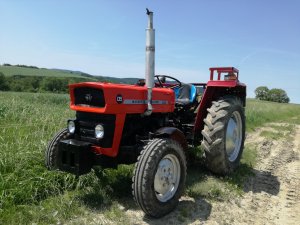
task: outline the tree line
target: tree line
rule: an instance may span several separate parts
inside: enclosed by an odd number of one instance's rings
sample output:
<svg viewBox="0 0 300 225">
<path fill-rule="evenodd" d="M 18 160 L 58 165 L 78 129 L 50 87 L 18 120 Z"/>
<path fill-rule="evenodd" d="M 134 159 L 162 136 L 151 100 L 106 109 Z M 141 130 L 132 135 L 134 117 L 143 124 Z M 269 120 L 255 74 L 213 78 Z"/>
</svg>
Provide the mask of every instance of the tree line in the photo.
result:
<svg viewBox="0 0 300 225">
<path fill-rule="evenodd" d="M 9 76 L 4 76 L 4 74 L 0 72 L 0 91 L 4 91 L 27 92 L 45 92 L 64 93 L 68 93 L 68 84 L 81 82 L 92 81 L 86 78 L 66 77 L 52 77 L 30 76 L 19 75 Z"/>
<path fill-rule="evenodd" d="M 31 66 L 19 64 L 16 65 L 12 65 L 8 63 L 4 63 L 3 66 L 13 66 L 26 68 L 39 69 L 37 66 Z"/>
<path fill-rule="evenodd" d="M 277 88 L 269 89 L 268 87 L 264 86 L 259 86 L 261 87 L 257 87 L 255 90 L 256 99 L 267 101 L 270 101 L 282 103 L 289 103 L 290 101 L 290 99 L 287 94 L 285 90 Z"/>
</svg>

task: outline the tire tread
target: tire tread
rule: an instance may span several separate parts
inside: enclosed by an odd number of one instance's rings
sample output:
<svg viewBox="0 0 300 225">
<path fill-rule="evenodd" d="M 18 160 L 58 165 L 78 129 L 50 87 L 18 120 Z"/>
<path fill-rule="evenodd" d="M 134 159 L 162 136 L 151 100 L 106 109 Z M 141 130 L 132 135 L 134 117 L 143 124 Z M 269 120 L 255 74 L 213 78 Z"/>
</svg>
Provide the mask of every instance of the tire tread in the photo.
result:
<svg viewBox="0 0 300 225">
<path fill-rule="evenodd" d="M 205 158 L 206 162 L 206 166 L 214 173 L 223 175 L 227 174 L 231 172 L 235 169 L 237 163 L 231 164 L 227 158 L 225 147 L 226 136 L 225 138 L 226 121 L 228 120 L 229 114 L 231 111 L 232 107 L 236 107 L 240 110 L 242 119 L 243 126 L 242 143 L 240 153 L 241 154 L 243 149 L 244 137 L 244 109 L 241 101 L 238 97 L 232 96 L 227 96 L 222 98 L 217 101 L 213 101 L 211 107 L 207 109 L 208 113 L 206 118 L 204 120 L 204 129 L 202 130 L 203 140 L 201 145 L 204 151 Z M 240 161 L 240 154 L 237 160 Z"/>
</svg>

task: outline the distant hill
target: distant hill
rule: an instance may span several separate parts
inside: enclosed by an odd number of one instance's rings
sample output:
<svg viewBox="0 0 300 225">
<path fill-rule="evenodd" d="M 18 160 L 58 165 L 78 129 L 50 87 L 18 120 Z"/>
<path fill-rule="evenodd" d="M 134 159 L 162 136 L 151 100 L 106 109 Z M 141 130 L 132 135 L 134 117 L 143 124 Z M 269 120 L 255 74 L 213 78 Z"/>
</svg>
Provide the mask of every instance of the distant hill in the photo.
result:
<svg viewBox="0 0 300 225">
<path fill-rule="evenodd" d="M 0 66 L 0 72 L 1 72 L 6 76 L 14 76 L 18 75 L 23 76 L 36 76 L 55 77 L 81 77 L 81 75 L 77 73 L 72 73 L 72 71 L 56 70 L 54 69 L 38 68 L 21 67 L 17 66 Z"/>
<path fill-rule="evenodd" d="M 35 66 L 17 65 L 3 64 L 5 65 L 0 65 L 0 72 L 4 74 L 5 76 L 10 77 L 14 76 L 14 77 L 18 76 L 19 77 L 27 76 L 34 77 L 47 77 L 70 78 L 85 78 L 86 81 L 94 81 L 109 82 L 116 83 L 131 84 L 135 84 L 139 78 L 120 78 L 105 76 L 92 75 L 84 72 L 79 71 L 75 71 L 63 69 L 56 69 L 39 68 Z"/>
</svg>

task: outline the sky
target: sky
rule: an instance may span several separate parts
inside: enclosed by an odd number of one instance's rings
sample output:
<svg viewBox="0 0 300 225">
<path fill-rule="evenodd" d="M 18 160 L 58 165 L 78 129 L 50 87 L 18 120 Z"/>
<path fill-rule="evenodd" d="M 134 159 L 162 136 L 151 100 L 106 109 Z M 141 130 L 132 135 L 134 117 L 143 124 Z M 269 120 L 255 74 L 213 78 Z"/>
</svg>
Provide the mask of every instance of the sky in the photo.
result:
<svg viewBox="0 0 300 225">
<path fill-rule="evenodd" d="M 154 13 L 154 26 L 156 34 L 155 70 L 157 74 L 167 74 L 175 77 L 184 82 L 207 82 L 209 78 L 209 68 L 219 66 L 234 66 L 240 70 L 240 81 L 247 85 L 247 97 L 255 97 L 254 90 L 259 86 L 266 86 L 270 88 L 281 88 L 285 90 L 293 103 L 300 103 L 300 1 L 296 0 L 188 0 L 184 1 L 174 0 L 126 0 L 88 0 L 84 1 L 76 0 L 0 0 L 0 64 L 4 63 L 33 65 L 38 67 L 68 69 L 81 71 L 96 75 L 122 77 L 144 77 L 145 71 L 145 31 L 147 23 L 146 6 Z"/>
</svg>

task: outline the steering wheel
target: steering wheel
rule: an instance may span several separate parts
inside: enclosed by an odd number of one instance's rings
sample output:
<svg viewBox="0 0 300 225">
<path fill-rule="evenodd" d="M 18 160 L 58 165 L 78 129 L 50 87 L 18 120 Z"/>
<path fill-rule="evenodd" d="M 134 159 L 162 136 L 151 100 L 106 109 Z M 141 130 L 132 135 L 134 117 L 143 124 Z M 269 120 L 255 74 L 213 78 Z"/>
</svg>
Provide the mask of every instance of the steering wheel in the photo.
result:
<svg viewBox="0 0 300 225">
<path fill-rule="evenodd" d="M 158 82 L 155 82 L 155 86 L 157 87 L 168 88 L 175 89 L 173 88 L 181 87 L 182 85 L 182 83 L 180 81 L 173 77 L 166 75 L 155 75 L 154 77 L 156 78 Z M 173 81 L 170 81 L 166 82 L 166 78 L 167 78 Z"/>
</svg>

